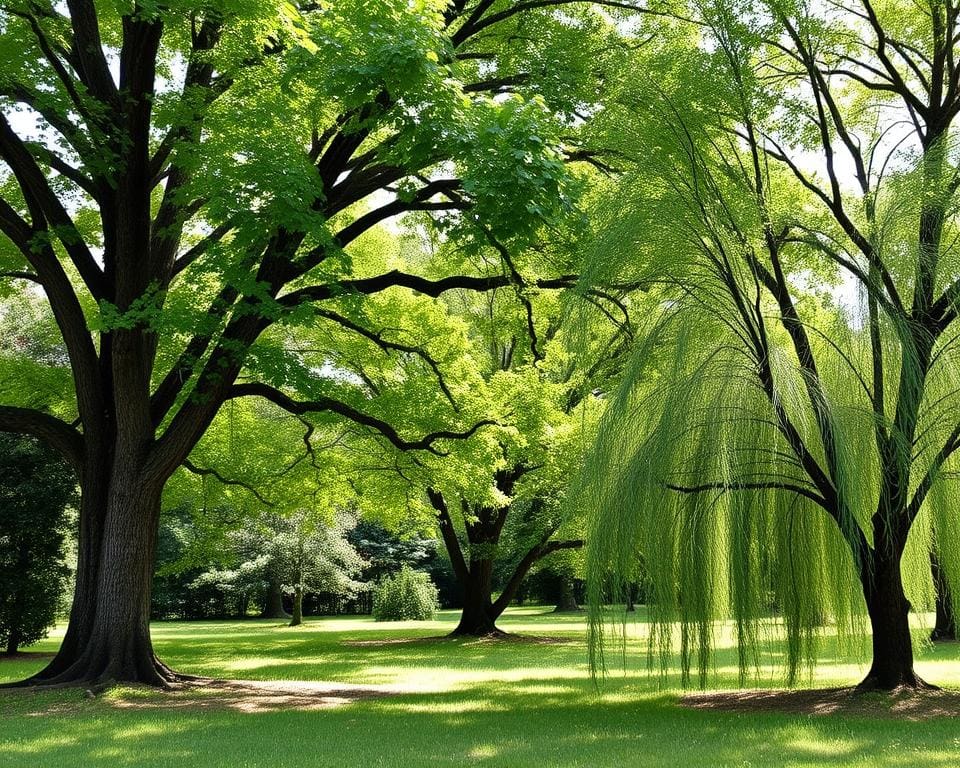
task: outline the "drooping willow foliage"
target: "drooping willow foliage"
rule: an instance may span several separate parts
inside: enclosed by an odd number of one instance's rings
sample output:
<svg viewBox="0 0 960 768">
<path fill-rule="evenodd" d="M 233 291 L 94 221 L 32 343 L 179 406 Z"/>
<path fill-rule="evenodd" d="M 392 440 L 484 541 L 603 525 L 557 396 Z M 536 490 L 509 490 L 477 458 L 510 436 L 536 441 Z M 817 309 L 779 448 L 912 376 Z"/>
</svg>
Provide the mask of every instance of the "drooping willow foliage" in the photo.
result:
<svg viewBox="0 0 960 768">
<path fill-rule="evenodd" d="M 960 607 L 960 463 L 960 335 L 950 297 L 960 273 L 956 220 L 957 154 L 946 134 L 934 143 L 902 141 L 909 150 L 876 141 L 870 157 L 883 171 L 864 171 L 868 185 L 851 228 L 829 203 L 839 186 L 819 199 L 805 176 L 762 126 L 790 116 L 756 81 L 762 40 L 713 17 L 715 37 L 691 78 L 731 84 L 690 107 L 683 82 L 632 83 L 624 90 L 623 111 L 643 138 L 634 172 L 623 184 L 593 258 L 594 279 L 625 278 L 646 282 L 661 303 L 637 341 L 634 359 L 610 404 L 574 496 L 589 510 L 588 565 L 592 661 L 599 668 L 611 627 L 605 605 L 624 601 L 629 582 L 642 578 L 649 606 L 651 655 L 665 671 L 678 651 L 685 682 L 695 669 L 701 685 L 707 680 L 720 621 L 732 621 L 742 680 L 759 667 L 762 647 L 783 626 L 788 681 L 815 662 L 819 637 L 829 631 L 845 641 L 863 637 L 867 624 L 865 589 L 873 589 L 888 556 L 899 564 L 905 594 L 915 610 L 929 610 L 934 598 L 929 553 L 938 555 L 956 607 Z M 934 212 L 943 228 L 932 245 L 923 228 Z M 919 304 L 926 291 L 944 311 L 941 319 Z M 837 132 L 854 124 L 822 113 Z M 826 130 L 824 147 L 840 140 Z M 768 25 L 783 21 L 774 10 Z"/>
</svg>

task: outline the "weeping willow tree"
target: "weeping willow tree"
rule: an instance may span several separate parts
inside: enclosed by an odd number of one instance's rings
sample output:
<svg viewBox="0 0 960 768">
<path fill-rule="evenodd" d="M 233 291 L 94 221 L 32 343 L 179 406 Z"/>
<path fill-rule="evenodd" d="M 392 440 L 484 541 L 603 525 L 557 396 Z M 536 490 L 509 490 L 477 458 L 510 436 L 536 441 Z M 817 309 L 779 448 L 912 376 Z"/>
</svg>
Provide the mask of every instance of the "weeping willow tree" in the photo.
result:
<svg viewBox="0 0 960 768">
<path fill-rule="evenodd" d="M 699 3 L 699 32 L 687 35 L 687 47 L 643 51 L 645 71 L 657 71 L 656 84 L 630 71 L 617 104 L 605 117 L 609 129 L 641 140 L 621 148 L 635 162 L 593 261 L 597 275 L 618 274 L 661 286 L 661 311 L 650 323 L 620 390 L 613 395 L 579 493 L 593 512 L 588 534 L 594 652 L 603 647 L 603 601 L 621 593 L 642 553 L 653 622 L 652 643 L 667 664 L 679 621 L 681 664 L 687 678 L 695 664 L 703 681 L 709 668 L 715 621 L 732 615 L 742 675 L 754 665 L 771 606 L 782 612 L 790 680 L 815 654 L 818 628 L 830 620 L 842 637 L 855 636 L 870 623 L 873 662 L 860 688 L 926 687 L 914 670 L 909 614 L 912 602 L 932 601 L 929 556 L 935 550 L 945 585 L 955 597 L 960 587 L 960 504 L 956 477 L 960 439 L 960 274 L 956 191 L 960 181 L 951 130 L 960 106 L 960 67 L 953 57 L 960 9 L 942 0 L 921 4 L 761 2 Z"/>
</svg>

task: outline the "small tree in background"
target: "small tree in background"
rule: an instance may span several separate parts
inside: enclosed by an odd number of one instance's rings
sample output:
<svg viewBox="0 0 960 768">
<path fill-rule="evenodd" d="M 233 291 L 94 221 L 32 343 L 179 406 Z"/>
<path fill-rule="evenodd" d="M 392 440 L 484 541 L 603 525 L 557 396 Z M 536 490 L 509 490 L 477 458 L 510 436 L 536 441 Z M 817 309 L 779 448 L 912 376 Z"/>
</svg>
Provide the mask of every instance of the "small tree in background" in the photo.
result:
<svg viewBox="0 0 960 768">
<path fill-rule="evenodd" d="M 7 655 L 14 655 L 21 646 L 31 644 L 44 637 L 55 620 L 71 572 L 64 562 L 66 523 L 65 509 L 75 497 L 75 480 L 68 468 L 54 452 L 32 439 L 0 434 L 0 641 Z"/>
<path fill-rule="evenodd" d="M 438 592 L 427 573 L 417 571 L 405 566 L 394 576 L 385 578 L 375 587 L 373 599 L 373 616 L 376 621 L 429 620 L 434 617 L 438 604 Z"/>
<path fill-rule="evenodd" d="M 355 579 L 360 576 L 365 563 L 346 537 L 347 532 L 356 525 L 356 518 L 349 512 L 338 513 L 331 525 L 325 525 L 317 514 L 305 509 L 301 509 L 283 519 L 283 527 L 272 543 L 273 557 L 279 564 L 284 580 L 284 591 L 293 592 L 293 608 L 290 626 L 302 624 L 304 593 L 308 591 L 330 593 L 353 598 L 368 586 Z"/>
</svg>

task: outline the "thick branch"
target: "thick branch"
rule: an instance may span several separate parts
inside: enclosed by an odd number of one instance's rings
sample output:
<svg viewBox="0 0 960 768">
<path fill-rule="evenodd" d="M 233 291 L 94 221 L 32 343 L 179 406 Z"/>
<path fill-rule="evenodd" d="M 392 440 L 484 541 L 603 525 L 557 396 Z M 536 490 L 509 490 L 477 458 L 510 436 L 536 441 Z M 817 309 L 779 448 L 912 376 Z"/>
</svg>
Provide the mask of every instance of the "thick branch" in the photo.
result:
<svg viewBox="0 0 960 768">
<path fill-rule="evenodd" d="M 492 606 L 493 619 L 499 617 L 513 599 L 520 585 L 530 569 L 536 562 L 554 552 L 567 549 L 578 549 L 583 547 L 585 541 L 577 539 L 578 540 L 549 541 L 541 542 L 527 552 L 517 565 L 502 592 Z"/>
<path fill-rule="evenodd" d="M 394 270 L 375 277 L 343 281 L 337 284 L 311 286 L 299 289 L 283 296 L 278 300 L 281 305 L 289 307 L 296 307 L 306 302 L 326 300 L 336 295 L 358 293 L 367 295 L 379 293 L 393 287 L 403 287 L 436 298 L 447 291 L 459 289 L 478 291 L 485 291 L 509 285 L 513 282 L 512 276 L 504 275 L 482 277 L 458 275 L 434 280 Z M 539 280 L 534 283 L 537 287 L 550 289 L 571 287 L 579 278 L 575 275 L 568 275 L 555 278 Z"/>
<path fill-rule="evenodd" d="M 441 492 L 432 488 L 428 488 L 427 493 L 431 504 L 437 512 L 439 528 L 456 577 L 461 584 L 465 584 L 469 577 L 469 571 L 447 506 Z"/>
<path fill-rule="evenodd" d="M 78 474 L 82 471 L 84 451 L 82 435 L 75 429 L 58 418 L 34 409 L 0 405 L 0 431 L 28 435 L 38 438 L 49 444 L 62 455 Z"/>
</svg>

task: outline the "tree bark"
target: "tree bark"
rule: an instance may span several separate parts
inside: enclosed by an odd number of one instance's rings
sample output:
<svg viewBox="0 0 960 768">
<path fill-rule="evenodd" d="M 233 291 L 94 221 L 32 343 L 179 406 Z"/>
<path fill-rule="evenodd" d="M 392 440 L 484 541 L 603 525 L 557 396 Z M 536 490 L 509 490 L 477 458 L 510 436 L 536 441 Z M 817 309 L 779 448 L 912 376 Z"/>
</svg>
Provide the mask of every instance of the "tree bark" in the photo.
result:
<svg viewBox="0 0 960 768">
<path fill-rule="evenodd" d="M 466 636 L 477 637 L 506 635 L 496 625 L 496 616 L 493 609 L 492 596 L 492 582 L 493 560 L 485 558 L 481 559 L 471 558 L 467 579 L 461 583 L 464 591 L 464 605 L 459 623 L 451 634 L 453 636 Z"/>
<path fill-rule="evenodd" d="M 15 656 L 18 650 L 20 643 L 20 637 L 19 632 L 16 628 L 12 629 L 8 638 L 5 654 L 9 656 Z"/>
<path fill-rule="evenodd" d="M 297 585 L 295 589 L 293 601 L 293 610 L 289 626 L 298 626 L 302 624 L 303 612 L 302 614 L 303 594 L 303 586 Z"/>
<path fill-rule="evenodd" d="M 264 610 L 261 614 L 261 618 L 278 619 L 289 619 L 291 616 L 284 609 L 282 587 L 279 577 L 271 573 L 269 577 Z"/>
<path fill-rule="evenodd" d="M 92 499 L 88 496 L 82 501 L 89 516 L 103 524 L 98 538 L 93 530 L 81 531 L 75 601 L 66 638 L 57 655 L 46 668 L 19 685 L 47 684 L 52 685 L 83 684 L 105 686 L 115 682 L 138 683 L 164 687 L 179 678 L 157 659 L 153 651 L 149 628 L 150 604 L 160 506 L 160 488 L 150 486 L 140 472 L 113 470 L 109 498 L 103 510 L 90 510 Z"/>
<path fill-rule="evenodd" d="M 895 551 L 881 543 L 861 567 L 861 579 L 872 632 L 872 665 L 864 680 L 858 685 L 858 689 L 890 691 L 900 688 L 930 688 L 915 672 L 909 618 L 910 605 L 904 593 L 900 564 L 900 552 Z"/>
</svg>

